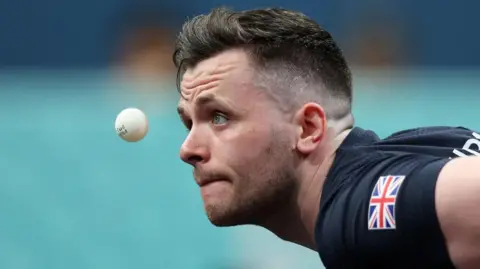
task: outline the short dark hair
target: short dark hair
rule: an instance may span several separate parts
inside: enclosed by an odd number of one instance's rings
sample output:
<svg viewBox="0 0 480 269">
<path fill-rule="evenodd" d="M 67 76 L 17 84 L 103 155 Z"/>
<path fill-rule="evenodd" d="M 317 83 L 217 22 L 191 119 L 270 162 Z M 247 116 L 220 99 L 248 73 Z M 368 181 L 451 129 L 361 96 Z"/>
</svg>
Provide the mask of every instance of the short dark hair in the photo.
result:
<svg viewBox="0 0 480 269">
<path fill-rule="evenodd" d="M 297 97 L 303 93 L 308 92 L 304 88 L 312 88 L 310 95 L 301 101 L 323 101 L 327 115 L 331 118 L 341 118 L 351 114 L 352 88 L 351 72 L 342 52 L 329 33 L 314 21 L 302 13 L 279 8 L 258 9 L 236 12 L 223 7 L 215 9 L 208 14 L 200 15 L 186 22 L 177 38 L 173 60 L 175 65 L 178 69 L 177 83 L 180 83 L 182 73 L 188 68 L 192 68 L 200 62 L 224 51 L 237 48 L 244 49 L 251 57 L 257 68 L 264 71 L 280 70 L 282 73 L 269 77 L 275 80 L 282 78 L 293 80 L 303 79 L 303 86 L 293 85 L 292 81 L 282 83 L 290 86 L 289 90 Z"/>
</svg>

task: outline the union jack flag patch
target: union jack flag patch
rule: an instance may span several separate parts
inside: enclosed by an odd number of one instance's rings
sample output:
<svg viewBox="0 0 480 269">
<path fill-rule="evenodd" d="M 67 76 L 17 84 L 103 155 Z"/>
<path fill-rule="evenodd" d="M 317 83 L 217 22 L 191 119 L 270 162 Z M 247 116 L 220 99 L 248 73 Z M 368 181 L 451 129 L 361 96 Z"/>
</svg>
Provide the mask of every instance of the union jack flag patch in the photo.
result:
<svg viewBox="0 0 480 269">
<path fill-rule="evenodd" d="M 399 190 L 406 176 L 397 176 L 389 175 L 387 176 L 383 176 L 379 178 L 372 192 L 369 203 L 368 218 L 368 230 L 391 230 L 396 228 L 395 211 L 396 198 Z"/>
</svg>

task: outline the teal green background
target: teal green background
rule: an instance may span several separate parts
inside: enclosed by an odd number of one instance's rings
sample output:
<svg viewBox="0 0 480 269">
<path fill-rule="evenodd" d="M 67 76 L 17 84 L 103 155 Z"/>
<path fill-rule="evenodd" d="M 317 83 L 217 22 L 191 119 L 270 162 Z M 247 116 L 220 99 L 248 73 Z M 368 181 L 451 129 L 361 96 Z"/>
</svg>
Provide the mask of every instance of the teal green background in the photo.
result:
<svg viewBox="0 0 480 269">
<path fill-rule="evenodd" d="M 210 225 L 204 214 L 199 194 L 191 176 L 191 170 L 178 159 L 178 149 L 186 134 L 175 113 L 176 93 L 174 87 L 164 83 L 152 86 L 168 93 L 137 94 L 134 90 L 139 85 L 129 85 L 106 75 L 75 73 L 20 74 L 9 73 L 0 75 L 0 120 L 2 128 L 0 135 L 0 269 L 91 269 L 174 268 L 235 268 L 214 266 L 257 262 L 263 251 L 275 245 L 288 244 L 271 236 L 260 242 L 248 237 L 248 228 L 217 229 Z M 430 72 L 395 75 L 378 73 L 358 75 L 355 79 L 355 96 L 354 109 L 358 126 L 376 131 L 381 137 L 402 129 L 430 125 L 464 126 L 480 130 L 479 112 L 480 80 L 472 75 Z M 130 106 L 136 106 L 146 111 L 150 120 L 150 134 L 140 143 L 126 143 L 115 136 L 114 121 L 118 111 Z M 292 252 L 283 255 L 297 264 L 299 268 L 316 268 L 320 262 L 317 256 L 310 253 L 306 259 Z M 254 245 L 248 250 L 249 241 Z M 264 259 L 276 259 L 270 255 Z"/>
</svg>

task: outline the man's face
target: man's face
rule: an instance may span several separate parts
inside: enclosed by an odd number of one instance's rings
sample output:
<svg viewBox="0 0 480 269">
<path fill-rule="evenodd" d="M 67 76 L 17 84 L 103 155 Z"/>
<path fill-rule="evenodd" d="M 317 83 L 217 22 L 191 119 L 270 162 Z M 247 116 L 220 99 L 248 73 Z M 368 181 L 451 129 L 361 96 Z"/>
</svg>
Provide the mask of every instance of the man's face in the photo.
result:
<svg viewBox="0 0 480 269">
<path fill-rule="evenodd" d="M 181 84 L 181 98 L 178 109 L 183 122 L 190 131 L 181 148 L 180 155 L 183 161 L 193 166 L 195 180 L 199 185 L 206 212 L 211 222 L 218 226 L 228 226 L 244 224 L 257 224 L 283 204 L 288 202 L 294 190 L 295 172 L 294 137 L 285 116 L 263 90 L 255 87 L 252 79 L 254 70 L 250 67 L 247 54 L 240 50 L 230 50 L 201 62 L 194 68 L 186 71 Z"/>
</svg>

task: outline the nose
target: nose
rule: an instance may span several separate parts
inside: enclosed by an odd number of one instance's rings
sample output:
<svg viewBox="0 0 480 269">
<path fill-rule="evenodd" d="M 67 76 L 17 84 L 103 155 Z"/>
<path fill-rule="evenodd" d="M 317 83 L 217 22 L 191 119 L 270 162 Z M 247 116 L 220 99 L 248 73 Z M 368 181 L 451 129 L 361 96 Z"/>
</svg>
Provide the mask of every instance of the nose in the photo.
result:
<svg viewBox="0 0 480 269">
<path fill-rule="evenodd" d="M 202 138 L 198 133 L 194 133 L 192 129 L 182 145 L 180 149 L 180 157 L 184 162 L 189 164 L 195 166 L 199 163 L 205 162 L 209 160 L 210 154 L 208 148 L 206 144 L 205 138 Z"/>
</svg>

